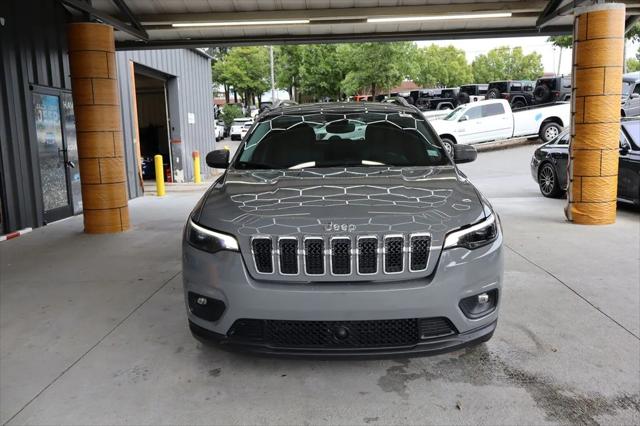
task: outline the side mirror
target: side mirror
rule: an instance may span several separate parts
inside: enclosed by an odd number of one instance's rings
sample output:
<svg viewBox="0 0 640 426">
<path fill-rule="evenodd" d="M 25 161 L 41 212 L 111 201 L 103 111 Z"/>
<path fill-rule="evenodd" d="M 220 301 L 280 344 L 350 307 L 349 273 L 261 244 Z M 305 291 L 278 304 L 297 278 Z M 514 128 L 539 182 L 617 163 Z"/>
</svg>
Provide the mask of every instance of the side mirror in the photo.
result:
<svg viewBox="0 0 640 426">
<path fill-rule="evenodd" d="M 458 121 L 460 122 L 465 121 L 466 121 L 470 118 L 466 115 L 463 115 L 463 117 L 462 115 Z"/>
<path fill-rule="evenodd" d="M 229 165 L 229 151 L 225 149 L 220 150 L 216 150 L 209 152 L 206 156 L 206 163 L 209 167 L 213 168 L 217 168 L 226 169 Z"/>
<path fill-rule="evenodd" d="M 630 96 L 631 99 L 635 99 L 640 98 L 640 94 L 636 93 L 632 93 Z"/>
<path fill-rule="evenodd" d="M 477 151 L 473 146 L 456 144 L 454 147 L 454 162 L 458 164 L 461 163 L 467 163 L 476 160 L 477 156 Z"/>
</svg>

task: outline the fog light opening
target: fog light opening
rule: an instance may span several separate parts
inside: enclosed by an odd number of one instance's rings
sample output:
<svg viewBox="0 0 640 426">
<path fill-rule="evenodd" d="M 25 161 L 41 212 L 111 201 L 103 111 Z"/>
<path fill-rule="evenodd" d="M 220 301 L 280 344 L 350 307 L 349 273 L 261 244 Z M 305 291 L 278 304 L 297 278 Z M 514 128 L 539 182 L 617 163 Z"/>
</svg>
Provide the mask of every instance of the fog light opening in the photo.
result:
<svg viewBox="0 0 640 426">
<path fill-rule="evenodd" d="M 480 294 L 464 298 L 460 301 L 459 306 L 463 313 L 469 318 L 476 319 L 489 314 L 494 311 L 497 305 L 498 297 L 498 289 L 494 289 L 489 291 L 481 293 Z"/>
<path fill-rule="evenodd" d="M 188 304 L 190 312 L 197 317 L 209 321 L 218 321 L 227 307 L 223 301 L 208 297 L 192 292 L 188 292 Z"/>
</svg>

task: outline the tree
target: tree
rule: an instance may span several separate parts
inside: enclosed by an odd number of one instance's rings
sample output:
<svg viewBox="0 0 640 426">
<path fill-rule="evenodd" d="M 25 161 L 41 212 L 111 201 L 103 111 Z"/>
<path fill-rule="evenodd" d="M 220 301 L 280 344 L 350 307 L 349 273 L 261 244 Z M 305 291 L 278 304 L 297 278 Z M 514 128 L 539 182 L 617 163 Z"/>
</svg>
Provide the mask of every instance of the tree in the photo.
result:
<svg viewBox="0 0 640 426">
<path fill-rule="evenodd" d="M 300 53 L 299 80 L 299 84 L 301 92 L 317 100 L 323 97 L 330 97 L 336 99 L 340 98 L 340 83 L 344 76 L 343 69 L 338 51 L 338 45 L 334 44 L 318 44 L 302 46 Z"/>
<path fill-rule="evenodd" d="M 255 94 L 260 95 L 267 90 L 270 85 L 268 80 L 269 70 L 269 63 L 268 52 L 265 47 L 251 46 L 253 47 L 237 47 L 231 48 L 222 60 L 216 62 L 213 68 L 214 80 L 223 84 L 227 84 L 233 87 L 237 93 L 241 93 L 245 102 L 250 103 Z"/>
<path fill-rule="evenodd" d="M 212 74 L 212 82 L 223 86 L 225 98 L 226 103 L 229 103 L 229 85 L 227 81 L 223 81 L 217 73 L 215 69 L 215 64 L 225 59 L 224 58 L 228 52 L 229 48 L 225 47 L 211 47 L 206 50 L 209 55 L 212 56 L 211 64 Z"/>
<path fill-rule="evenodd" d="M 399 42 L 385 43 L 372 43 L 346 44 L 339 47 L 340 55 L 343 59 L 345 75 L 341 85 L 342 89 L 345 93 L 352 94 L 361 89 L 370 90 L 373 96 L 401 83 L 404 79 L 413 74 L 417 47 L 411 42 Z"/>
<path fill-rule="evenodd" d="M 240 107 L 234 104 L 226 104 L 222 109 L 220 115 L 221 120 L 223 121 L 226 127 L 230 127 L 234 119 L 242 117 L 243 115 L 242 111 Z"/>
<path fill-rule="evenodd" d="M 429 46 L 419 49 L 417 65 L 413 79 L 418 85 L 425 86 L 438 86 L 453 87 L 472 82 L 473 76 L 471 72 L 471 68 L 467 62 L 465 52 L 452 46 L 442 47 L 433 44 Z"/>
<path fill-rule="evenodd" d="M 308 46 L 294 45 L 284 45 L 282 46 L 277 46 L 274 53 L 276 86 L 279 88 L 287 89 L 292 100 L 297 98 L 297 94 L 300 82 L 299 74 L 302 61 L 302 51 Z"/>
<path fill-rule="evenodd" d="M 628 58 L 626 61 L 626 71 L 629 72 L 633 72 L 640 71 L 640 60 L 638 59 L 632 58 Z"/>
<path fill-rule="evenodd" d="M 571 48 L 573 44 L 573 39 L 571 35 L 565 35 L 563 36 L 553 36 L 548 38 L 547 41 L 551 43 L 560 49 L 559 54 L 558 69 L 557 74 L 560 74 L 561 65 L 563 49 L 567 48 Z"/>
<path fill-rule="evenodd" d="M 510 79 L 521 80 L 534 80 L 540 77 L 543 72 L 543 68 L 540 54 L 534 52 L 528 55 L 524 55 L 521 47 L 510 48 L 505 46 L 490 50 L 486 55 L 480 55 L 472 62 L 472 70 L 474 78 L 477 83 L 484 83 L 497 80 L 506 80 Z"/>
</svg>

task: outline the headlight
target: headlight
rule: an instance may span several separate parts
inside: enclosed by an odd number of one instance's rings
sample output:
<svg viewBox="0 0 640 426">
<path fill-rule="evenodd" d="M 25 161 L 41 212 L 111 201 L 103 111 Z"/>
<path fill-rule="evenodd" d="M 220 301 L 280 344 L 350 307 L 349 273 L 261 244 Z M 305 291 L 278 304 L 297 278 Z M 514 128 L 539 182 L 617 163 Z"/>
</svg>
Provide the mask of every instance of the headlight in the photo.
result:
<svg viewBox="0 0 640 426">
<path fill-rule="evenodd" d="M 207 229 L 195 223 L 189 218 L 185 232 L 185 236 L 188 243 L 194 247 L 208 252 L 213 253 L 223 250 L 238 251 L 239 249 L 237 240 L 232 236 Z"/>
<path fill-rule="evenodd" d="M 474 249 L 491 243 L 497 239 L 499 232 L 499 225 L 495 214 L 492 214 L 484 220 L 466 228 L 451 232 L 446 236 L 443 249 L 446 249 L 456 247 L 464 247 L 470 249 Z"/>
</svg>

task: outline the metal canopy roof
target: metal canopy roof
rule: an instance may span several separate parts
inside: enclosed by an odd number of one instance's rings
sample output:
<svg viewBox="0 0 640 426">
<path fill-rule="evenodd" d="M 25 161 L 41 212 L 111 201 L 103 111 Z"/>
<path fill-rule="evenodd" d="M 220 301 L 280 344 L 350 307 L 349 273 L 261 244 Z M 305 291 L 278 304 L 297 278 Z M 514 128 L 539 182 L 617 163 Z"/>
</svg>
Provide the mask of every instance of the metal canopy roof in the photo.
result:
<svg viewBox="0 0 640 426">
<path fill-rule="evenodd" d="M 82 0 L 59 0 L 76 14 L 82 13 L 116 27 L 116 44 L 119 49 L 131 49 L 235 45 L 390 40 L 419 40 L 568 34 L 572 32 L 573 7 L 593 2 L 577 0 L 528 0 L 506 1 L 480 0 L 440 0 L 430 1 L 408 0 L 211 0 L 92 0 L 90 4 Z M 640 0 L 627 0 L 627 25 L 632 25 L 640 14 Z"/>
</svg>

